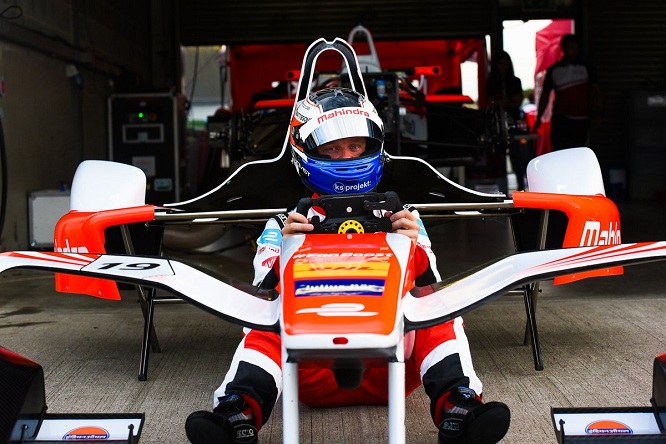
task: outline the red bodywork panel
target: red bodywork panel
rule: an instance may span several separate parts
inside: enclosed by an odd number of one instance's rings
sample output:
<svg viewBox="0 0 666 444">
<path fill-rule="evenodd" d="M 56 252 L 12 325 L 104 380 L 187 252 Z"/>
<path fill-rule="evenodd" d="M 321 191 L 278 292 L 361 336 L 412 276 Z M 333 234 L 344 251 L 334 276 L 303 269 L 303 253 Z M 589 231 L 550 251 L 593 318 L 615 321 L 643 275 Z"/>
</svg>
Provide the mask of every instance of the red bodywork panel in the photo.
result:
<svg viewBox="0 0 666 444">
<path fill-rule="evenodd" d="M 386 241 L 386 233 L 344 234 L 316 235 L 316 242 L 310 240 L 311 235 L 306 235 L 306 240 L 291 257 L 285 267 L 281 282 L 281 294 L 283 298 L 283 320 L 285 333 L 292 336 L 303 334 L 334 334 L 340 332 L 347 334 L 368 334 L 387 335 L 393 331 L 396 323 L 397 304 L 403 295 L 413 287 L 414 275 L 413 260 L 409 260 L 403 288 L 400 287 L 402 271 L 394 252 Z M 340 310 L 346 310 L 350 315 L 340 316 Z M 414 247 L 412 243 L 410 258 L 414 255 Z M 339 314 L 327 316 L 326 311 Z"/>
<path fill-rule="evenodd" d="M 564 212 L 568 218 L 568 222 L 562 248 L 572 247 L 602 245 L 615 245 L 621 243 L 620 221 L 619 212 L 613 201 L 601 195 L 590 196 L 528 192 L 515 192 L 512 196 L 515 207 L 524 208 L 558 210 Z M 623 273 L 623 267 L 619 266 L 598 270 L 582 272 L 571 275 L 561 276 L 554 279 L 554 284 L 563 284 L 591 277 L 618 275 Z"/>
<path fill-rule="evenodd" d="M 96 212 L 71 211 L 62 217 L 56 224 L 54 235 L 54 251 L 61 252 L 106 254 L 105 245 L 104 230 L 109 227 L 114 226 L 154 220 L 154 205 L 146 205 L 145 206 L 107 210 Z M 121 298 L 115 281 L 56 273 L 55 278 L 56 291 L 69 293 L 84 294 L 106 299 L 120 300 Z"/>
</svg>

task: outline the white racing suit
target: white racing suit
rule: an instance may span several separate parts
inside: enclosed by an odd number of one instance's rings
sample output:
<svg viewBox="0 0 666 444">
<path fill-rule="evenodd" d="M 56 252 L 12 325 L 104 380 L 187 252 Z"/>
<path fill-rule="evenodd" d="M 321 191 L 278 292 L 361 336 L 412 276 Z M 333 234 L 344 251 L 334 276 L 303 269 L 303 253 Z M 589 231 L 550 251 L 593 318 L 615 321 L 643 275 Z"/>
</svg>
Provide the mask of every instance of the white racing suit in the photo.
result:
<svg viewBox="0 0 666 444">
<path fill-rule="evenodd" d="M 480 395 L 482 391 L 482 384 L 474 372 L 468 341 L 464 331 L 462 318 L 458 318 L 433 327 L 416 330 L 413 336 L 413 348 L 405 351 L 406 392 L 407 396 L 422 384 L 431 401 L 431 412 L 435 425 L 439 425 L 444 394 L 457 386 L 468 386 Z M 279 334 L 245 328 L 243 338 L 236 351 L 229 369 L 221 385 L 214 393 L 214 408 L 219 402 L 219 398 L 232 393 L 241 395 L 251 407 L 257 429 L 266 423 L 282 389 L 281 346 Z M 331 369 L 304 365 L 299 365 L 299 400 L 308 406 L 322 406 L 388 404 L 388 369 L 384 362 L 383 366 L 366 368 L 360 387 L 351 390 L 338 388 Z M 279 256 L 282 239 L 281 230 L 288 216 L 284 213 L 269 220 L 257 241 L 257 251 L 253 261 L 255 272 L 253 284 L 273 288 L 277 283 L 277 275 L 272 268 Z M 436 268 L 436 258 L 431 248 L 430 240 L 416 210 L 411 209 L 421 227 L 418 237 L 416 253 L 416 286 L 422 286 L 442 280 Z M 312 208 L 308 217 L 320 214 Z M 409 334 L 405 339 L 406 345 L 410 340 Z"/>
</svg>

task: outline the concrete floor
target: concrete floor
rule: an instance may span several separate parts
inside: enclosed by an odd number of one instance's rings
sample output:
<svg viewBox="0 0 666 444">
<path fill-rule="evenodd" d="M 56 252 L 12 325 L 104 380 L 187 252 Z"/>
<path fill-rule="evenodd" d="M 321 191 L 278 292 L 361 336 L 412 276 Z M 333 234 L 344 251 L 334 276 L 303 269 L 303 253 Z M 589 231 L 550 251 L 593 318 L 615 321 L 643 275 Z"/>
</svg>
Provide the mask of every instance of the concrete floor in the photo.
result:
<svg viewBox="0 0 666 444">
<path fill-rule="evenodd" d="M 165 304 L 157 306 L 155 324 L 162 351 L 150 355 L 147 382 L 137 378 L 143 319 L 135 291 L 124 289 L 122 302 L 54 293 L 52 274 L 32 271 L 11 271 L 0 275 L 0 345 L 39 363 L 44 369 L 49 413 L 101 413 L 144 412 L 146 419 L 140 443 L 185 443 L 184 420 L 191 411 L 210 408 L 213 390 L 220 384 L 241 335 L 241 328 L 187 304 Z M 585 280 L 560 287 L 544 281 L 536 310 L 545 370 L 535 371 L 530 347 L 523 345 L 525 310 L 521 296 L 504 296 L 464 316 L 476 370 L 484 384 L 484 399 L 507 402 L 512 412 L 512 425 L 503 443 L 534 443 L 557 442 L 549 410 L 554 407 L 601 407 L 650 406 L 653 358 L 666 351 L 666 262 L 626 267 L 624 276 Z M 512 251 L 511 233 L 507 220 L 448 221 L 428 225 L 443 275 L 450 275 Z M 387 443 L 386 407 L 361 407 L 313 409 L 301 408 L 301 443 Z M 623 241 L 666 240 L 666 202 L 621 202 Z M 407 443 L 436 443 L 436 430 L 429 416 L 429 401 L 421 389 L 407 398 Z M 222 272 L 249 279 L 251 250 L 245 246 L 221 254 L 188 257 L 193 261 L 219 268 Z M 268 424 L 260 431 L 260 443 L 282 443 L 281 409 L 279 402 Z"/>
</svg>

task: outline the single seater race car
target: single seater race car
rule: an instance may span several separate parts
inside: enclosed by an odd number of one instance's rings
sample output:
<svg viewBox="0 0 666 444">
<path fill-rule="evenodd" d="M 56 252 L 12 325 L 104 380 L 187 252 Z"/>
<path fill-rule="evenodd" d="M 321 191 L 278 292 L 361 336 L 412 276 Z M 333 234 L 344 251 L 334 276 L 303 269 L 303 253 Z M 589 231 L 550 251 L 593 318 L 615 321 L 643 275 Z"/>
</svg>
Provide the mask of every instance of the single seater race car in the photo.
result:
<svg viewBox="0 0 666 444">
<path fill-rule="evenodd" d="M 245 163 L 218 187 L 197 198 L 160 207 L 145 204 L 145 174 L 134 166 L 104 161 L 84 161 L 76 171 L 71 192 L 71 211 L 57 223 L 54 252 L 14 251 L 0 254 L 0 273 L 17 267 L 55 271 L 57 290 L 119 300 L 118 282 L 161 289 L 231 322 L 251 328 L 279 333 L 283 344 L 283 434 L 285 444 L 299 441 L 299 421 L 297 371 L 299 364 L 313 359 L 382 360 L 389 369 L 389 442 L 405 443 L 405 354 L 409 352 L 409 332 L 448 321 L 519 288 L 524 294 L 532 334 L 536 368 L 541 366 L 532 301 L 535 282 L 553 278 L 559 284 L 590 277 L 622 273 L 622 266 L 666 259 L 666 241 L 622 244 L 618 208 L 604 194 L 601 172 L 593 151 L 584 147 L 550 153 L 532 160 L 528 169 L 530 191 L 514 193 L 513 198 L 470 190 L 451 181 L 422 159 L 388 155 L 384 175 L 376 192 L 300 199 L 310 194 L 298 180 L 286 153 L 287 140 L 278 158 Z M 193 224 L 228 223 L 241 220 L 259 223 L 288 207 L 298 201 L 297 211 L 304 212 L 311 204 L 325 208 L 327 216 L 314 232 L 286 238 L 279 259 L 280 285 L 274 290 L 261 289 L 232 277 L 215 274 L 180 259 L 161 255 L 107 254 L 104 233 L 107 227 L 139 223 L 163 227 L 183 221 Z M 506 217 L 527 209 L 562 211 L 569 217 L 562 248 L 518 252 L 467 272 L 424 287 L 414 287 L 413 264 L 415 247 L 407 237 L 389 232 L 382 212 L 400 209 L 403 201 L 416 207 L 424 219 L 443 217 Z M 307 97 L 317 55 L 325 51 L 339 52 L 347 66 L 352 88 L 365 94 L 365 88 L 353 48 L 343 40 L 319 40 L 314 42 L 305 54 L 297 98 Z M 258 180 L 285 192 L 265 194 L 250 185 Z"/>
</svg>

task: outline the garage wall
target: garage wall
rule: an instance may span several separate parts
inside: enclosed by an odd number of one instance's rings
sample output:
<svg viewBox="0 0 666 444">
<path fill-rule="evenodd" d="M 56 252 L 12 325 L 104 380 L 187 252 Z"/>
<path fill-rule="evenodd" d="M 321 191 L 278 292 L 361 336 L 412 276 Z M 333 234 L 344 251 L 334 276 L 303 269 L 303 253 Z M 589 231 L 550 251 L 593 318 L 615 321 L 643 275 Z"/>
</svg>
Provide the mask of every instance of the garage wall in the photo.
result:
<svg viewBox="0 0 666 444">
<path fill-rule="evenodd" d="M 5 81 L 6 91 L 0 102 L 4 132 L 8 172 L 7 203 L 3 229 L 0 235 L 0 251 L 29 248 L 28 195 L 38 190 L 59 189 L 62 183 L 69 185 L 77 165 L 84 159 L 107 159 L 106 98 L 119 86 L 149 84 L 151 74 L 150 51 L 143 33 L 148 33 L 148 15 L 150 3 L 145 1 L 99 0 L 36 0 L 32 1 L 0 1 L 0 75 Z M 11 8 L 18 3 L 22 9 Z"/>
<path fill-rule="evenodd" d="M 597 68 L 604 93 L 606 114 L 603 128 L 592 132 L 591 143 L 605 169 L 622 167 L 627 175 L 627 198 L 650 199 L 661 196 L 666 198 L 666 136 L 662 136 L 660 130 L 650 131 L 656 137 L 645 137 L 644 125 L 636 121 L 631 97 L 646 91 L 659 92 L 666 97 L 666 3 L 660 0 L 606 0 L 602 2 L 589 2 L 585 12 L 586 20 L 588 57 Z M 666 118 L 659 121 L 648 122 L 654 129 L 666 128 Z M 656 113 L 649 114 L 665 116 L 661 105 Z"/>
<path fill-rule="evenodd" d="M 403 40 L 475 37 L 489 34 L 493 24 L 494 2 L 487 0 L 434 1 L 430 0 L 368 0 L 349 2 L 329 0 L 305 0 L 297 1 L 248 0 L 233 2 L 214 0 L 179 0 L 180 10 L 180 23 L 179 30 L 183 44 L 187 46 L 280 43 L 310 43 L 319 38 L 332 39 L 336 37 L 346 38 L 351 29 L 360 24 L 370 29 L 375 40 Z"/>
</svg>

